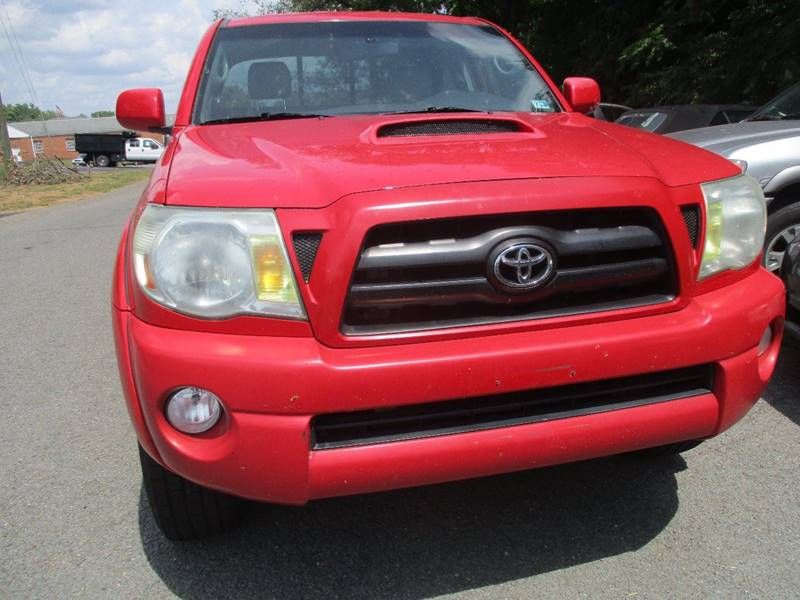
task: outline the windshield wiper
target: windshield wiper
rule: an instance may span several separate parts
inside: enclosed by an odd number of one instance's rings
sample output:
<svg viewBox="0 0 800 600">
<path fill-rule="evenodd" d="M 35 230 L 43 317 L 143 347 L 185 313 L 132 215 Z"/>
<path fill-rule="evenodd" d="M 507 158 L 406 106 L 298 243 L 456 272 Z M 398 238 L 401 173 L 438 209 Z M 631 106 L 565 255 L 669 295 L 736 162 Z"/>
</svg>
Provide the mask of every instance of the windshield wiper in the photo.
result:
<svg viewBox="0 0 800 600">
<path fill-rule="evenodd" d="M 796 113 L 782 114 L 777 115 L 775 114 L 769 114 L 757 115 L 744 120 L 751 121 L 774 121 L 791 120 L 795 120 L 800 119 L 800 113 Z"/>
<path fill-rule="evenodd" d="M 276 120 L 292 119 L 315 118 L 323 118 L 332 116 L 333 115 L 308 113 L 280 112 L 271 113 L 267 112 L 258 115 L 254 115 L 235 117 L 229 117 L 209 120 L 201 122 L 201 125 L 218 124 L 222 124 Z"/>
<path fill-rule="evenodd" d="M 387 112 L 381 114 L 388 115 L 418 114 L 421 113 L 455 113 L 459 112 L 478 113 L 489 113 L 492 111 L 452 106 L 430 106 L 423 108 L 410 110 Z"/>
</svg>

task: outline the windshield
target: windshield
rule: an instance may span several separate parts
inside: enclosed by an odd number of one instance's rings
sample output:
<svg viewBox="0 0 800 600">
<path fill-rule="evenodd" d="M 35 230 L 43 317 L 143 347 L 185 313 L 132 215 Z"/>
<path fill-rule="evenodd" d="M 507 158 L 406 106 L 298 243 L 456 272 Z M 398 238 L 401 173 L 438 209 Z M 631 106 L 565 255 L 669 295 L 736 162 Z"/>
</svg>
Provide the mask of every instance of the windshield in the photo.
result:
<svg viewBox="0 0 800 600">
<path fill-rule="evenodd" d="M 624 114 L 614 122 L 631 127 L 644 129 L 653 132 L 666 121 L 668 114 L 661 112 L 629 112 Z"/>
<path fill-rule="evenodd" d="M 534 68 L 509 40 L 492 27 L 432 22 L 398 21 L 353 21 L 346 22 L 292 23 L 222 28 L 218 32 L 207 59 L 195 106 L 194 123 L 203 123 L 268 118 L 298 118 L 309 115 L 324 116 L 397 112 L 470 110 L 490 111 L 555 112 L 561 110 L 550 90 Z"/>
<path fill-rule="evenodd" d="M 800 119 L 800 83 L 798 83 L 788 89 L 766 104 L 747 120 L 777 120 Z"/>
</svg>

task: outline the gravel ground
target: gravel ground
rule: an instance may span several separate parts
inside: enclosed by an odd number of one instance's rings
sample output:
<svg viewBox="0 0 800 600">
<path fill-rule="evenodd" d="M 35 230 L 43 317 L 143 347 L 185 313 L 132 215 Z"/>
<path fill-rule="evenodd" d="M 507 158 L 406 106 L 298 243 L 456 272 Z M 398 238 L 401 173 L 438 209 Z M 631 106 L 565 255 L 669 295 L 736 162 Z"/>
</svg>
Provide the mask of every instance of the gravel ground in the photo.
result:
<svg viewBox="0 0 800 600">
<path fill-rule="evenodd" d="M 624 598 L 795 597 L 800 593 L 800 368 L 800 342 L 786 341 L 776 378 L 754 410 L 736 428 L 680 457 L 651 460 L 626 456 L 484 479 L 367 496 L 321 501 L 304 508 L 252 506 L 245 527 L 220 539 L 176 545 L 160 537 L 143 501 L 135 444 L 118 385 L 109 320 L 109 287 L 114 251 L 121 227 L 142 186 L 138 184 L 92 200 L 0 218 L 0 476 L 1 542 L 0 583 L 3 597 L 234 598 L 420 598 L 447 594 L 461 598 Z"/>
</svg>

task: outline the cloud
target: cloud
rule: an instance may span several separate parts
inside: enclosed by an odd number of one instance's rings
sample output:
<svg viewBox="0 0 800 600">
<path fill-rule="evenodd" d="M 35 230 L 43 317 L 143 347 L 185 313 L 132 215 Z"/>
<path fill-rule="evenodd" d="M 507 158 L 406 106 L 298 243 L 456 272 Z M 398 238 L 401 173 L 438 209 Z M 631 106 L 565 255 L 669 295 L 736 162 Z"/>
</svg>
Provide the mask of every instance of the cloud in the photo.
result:
<svg viewBox="0 0 800 600">
<path fill-rule="evenodd" d="M 0 88 L 6 103 L 33 102 L 9 43 L 9 20 L 17 38 L 42 108 L 61 107 L 68 116 L 113 108 L 119 91 L 130 87 L 155 86 L 164 89 L 168 111 L 174 111 L 195 47 L 211 22 L 214 9 L 239 6 L 237 0 L 183 0 L 168 2 L 161 0 L 144 0 L 112 3 L 107 0 L 5 0 L 0 6 Z"/>
</svg>

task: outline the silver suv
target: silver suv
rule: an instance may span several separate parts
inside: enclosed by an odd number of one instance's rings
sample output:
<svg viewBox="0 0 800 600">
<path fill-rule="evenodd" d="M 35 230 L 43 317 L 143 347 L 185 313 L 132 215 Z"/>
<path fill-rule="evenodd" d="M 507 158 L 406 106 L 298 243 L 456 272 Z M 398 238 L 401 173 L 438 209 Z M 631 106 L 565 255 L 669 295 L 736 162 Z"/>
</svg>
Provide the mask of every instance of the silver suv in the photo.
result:
<svg viewBox="0 0 800 600">
<path fill-rule="evenodd" d="M 765 266 L 771 271 L 778 272 L 789 244 L 800 231 L 800 83 L 793 86 L 766 104 L 747 119 L 739 123 L 692 130 L 670 134 L 674 138 L 702 147 L 730 159 L 759 181 L 767 198 L 769 214 L 764 257 Z"/>
</svg>

